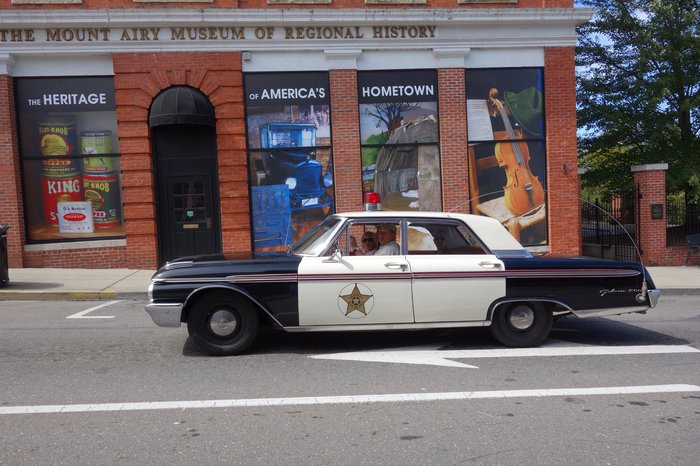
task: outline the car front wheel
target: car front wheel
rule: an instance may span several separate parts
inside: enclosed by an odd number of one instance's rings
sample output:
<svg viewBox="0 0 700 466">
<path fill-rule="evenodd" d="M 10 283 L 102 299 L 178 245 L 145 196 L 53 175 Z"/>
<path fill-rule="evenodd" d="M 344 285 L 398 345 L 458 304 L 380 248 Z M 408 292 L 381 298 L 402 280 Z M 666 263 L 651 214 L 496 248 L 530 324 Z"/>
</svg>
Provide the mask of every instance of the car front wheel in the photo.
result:
<svg viewBox="0 0 700 466">
<path fill-rule="evenodd" d="M 230 293 L 222 292 L 209 292 L 196 301 L 189 313 L 187 325 L 189 334 L 196 345 L 206 353 L 217 356 L 241 354 L 251 346 L 258 332 L 259 323 L 258 314 L 251 303 Z"/>
<path fill-rule="evenodd" d="M 541 345 L 551 330 L 553 318 L 552 313 L 543 303 L 515 302 L 498 307 L 494 312 L 490 330 L 495 339 L 505 346 L 512 347 L 528 347 Z"/>
</svg>

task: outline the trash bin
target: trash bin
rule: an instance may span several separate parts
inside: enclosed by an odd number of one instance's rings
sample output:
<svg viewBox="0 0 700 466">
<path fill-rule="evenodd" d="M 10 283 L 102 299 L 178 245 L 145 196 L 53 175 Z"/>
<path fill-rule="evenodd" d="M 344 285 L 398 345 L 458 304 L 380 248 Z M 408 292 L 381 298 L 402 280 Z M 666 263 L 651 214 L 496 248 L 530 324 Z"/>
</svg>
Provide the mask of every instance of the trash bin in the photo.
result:
<svg viewBox="0 0 700 466">
<path fill-rule="evenodd" d="M 10 226 L 8 225 L 0 224 L 0 287 L 6 286 L 9 282 L 9 269 L 8 264 L 7 241 L 7 231 Z"/>
</svg>

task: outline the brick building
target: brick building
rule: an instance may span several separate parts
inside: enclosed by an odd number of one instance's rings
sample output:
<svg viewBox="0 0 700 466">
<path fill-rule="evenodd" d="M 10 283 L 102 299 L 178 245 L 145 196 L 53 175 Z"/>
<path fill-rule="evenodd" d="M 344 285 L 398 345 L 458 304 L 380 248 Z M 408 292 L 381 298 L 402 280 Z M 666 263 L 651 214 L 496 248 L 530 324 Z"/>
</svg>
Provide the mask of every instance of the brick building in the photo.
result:
<svg viewBox="0 0 700 466">
<path fill-rule="evenodd" d="M 154 268 L 165 260 L 192 253 L 243 252 L 284 248 L 331 211 L 361 210 L 365 192 L 379 192 L 385 209 L 401 210 L 439 210 L 477 213 L 498 218 L 520 241 L 536 250 L 573 254 L 580 252 L 574 68 L 575 26 L 591 18 L 590 9 L 574 9 L 571 0 L 187 0 L 2 0 L 0 35 L 0 196 L 0 223 L 9 224 L 8 249 L 10 267 Z"/>
</svg>

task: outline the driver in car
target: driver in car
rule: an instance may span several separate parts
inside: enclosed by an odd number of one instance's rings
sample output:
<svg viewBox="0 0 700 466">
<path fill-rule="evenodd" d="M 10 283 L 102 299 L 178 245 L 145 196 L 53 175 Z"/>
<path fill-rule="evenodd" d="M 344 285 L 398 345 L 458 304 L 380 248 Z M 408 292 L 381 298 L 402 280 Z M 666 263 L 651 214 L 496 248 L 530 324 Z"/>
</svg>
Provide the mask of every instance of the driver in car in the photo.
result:
<svg viewBox="0 0 700 466">
<path fill-rule="evenodd" d="M 380 245 L 374 254 L 375 255 L 400 255 L 400 248 L 396 240 L 396 224 L 380 224 L 377 228 L 377 238 Z"/>
</svg>

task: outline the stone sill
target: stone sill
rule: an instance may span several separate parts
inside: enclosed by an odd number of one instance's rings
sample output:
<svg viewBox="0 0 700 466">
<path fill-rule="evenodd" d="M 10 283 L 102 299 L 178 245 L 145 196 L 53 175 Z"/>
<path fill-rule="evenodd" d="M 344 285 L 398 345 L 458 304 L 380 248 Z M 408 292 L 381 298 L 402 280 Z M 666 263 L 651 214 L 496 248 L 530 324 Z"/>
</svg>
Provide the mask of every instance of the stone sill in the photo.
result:
<svg viewBox="0 0 700 466">
<path fill-rule="evenodd" d="M 82 241 L 58 243 L 34 244 L 24 246 L 24 252 L 38 252 L 64 250 L 87 249 L 93 249 L 113 247 L 126 247 L 126 239 L 114 239 L 112 240 Z"/>
<path fill-rule="evenodd" d="M 82 0 L 11 0 L 11 5 L 31 5 L 52 4 L 82 4 Z"/>
</svg>

